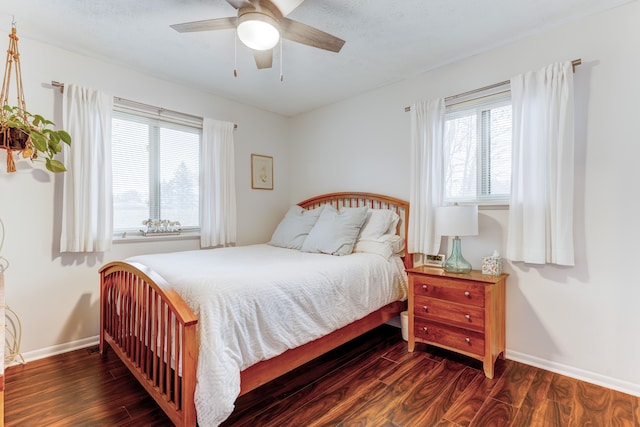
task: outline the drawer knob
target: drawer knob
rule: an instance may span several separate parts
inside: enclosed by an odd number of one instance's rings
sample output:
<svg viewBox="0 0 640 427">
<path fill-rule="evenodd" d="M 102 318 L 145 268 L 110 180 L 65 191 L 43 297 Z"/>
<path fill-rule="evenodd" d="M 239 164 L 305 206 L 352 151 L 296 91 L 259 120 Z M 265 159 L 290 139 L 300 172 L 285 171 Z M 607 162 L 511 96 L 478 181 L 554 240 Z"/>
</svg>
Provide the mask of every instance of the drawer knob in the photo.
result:
<svg viewBox="0 0 640 427">
<path fill-rule="evenodd" d="M 427 306 L 423 306 L 423 310 L 424 312 L 428 312 L 428 307 Z"/>
<path fill-rule="evenodd" d="M 422 287 L 422 289 L 426 291 L 427 289 L 428 291 L 428 286 L 425 284 L 423 284 Z"/>
<path fill-rule="evenodd" d="M 466 343 L 470 344 L 471 341 L 469 337 L 466 337 L 465 340 Z"/>
<path fill-rule="evenodd" d="M 466 297 L 470 297 L 471 295 L 469 291 L 465 291 L 464 294 Z"/>
<path fill-rule="evenodd" d="M 423 327 L 422 329 L 424 333 L 427 333 L 428 331 L 428 327 Z"/>
<path fill-rule="evenodd" d="M 467 313 L 464 317 L 468 320 L 470 321 L 471 320 L 471 316 L 468 314 Z"/>
</svg>

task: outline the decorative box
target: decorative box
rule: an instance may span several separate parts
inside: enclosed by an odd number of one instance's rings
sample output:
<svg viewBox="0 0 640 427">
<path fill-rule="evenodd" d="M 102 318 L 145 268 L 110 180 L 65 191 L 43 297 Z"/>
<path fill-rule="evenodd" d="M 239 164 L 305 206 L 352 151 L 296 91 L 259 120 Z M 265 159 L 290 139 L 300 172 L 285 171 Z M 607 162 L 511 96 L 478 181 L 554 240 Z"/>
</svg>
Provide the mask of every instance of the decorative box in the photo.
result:
<svg viewBox="0 0 640 427">
<path fill-rule="evenodd" d="M 493 275 L 498 276 L 502 274 L 502 258 L 493 256 L 488 257 L 482 257 L 482 274 Z"/>
</svg>

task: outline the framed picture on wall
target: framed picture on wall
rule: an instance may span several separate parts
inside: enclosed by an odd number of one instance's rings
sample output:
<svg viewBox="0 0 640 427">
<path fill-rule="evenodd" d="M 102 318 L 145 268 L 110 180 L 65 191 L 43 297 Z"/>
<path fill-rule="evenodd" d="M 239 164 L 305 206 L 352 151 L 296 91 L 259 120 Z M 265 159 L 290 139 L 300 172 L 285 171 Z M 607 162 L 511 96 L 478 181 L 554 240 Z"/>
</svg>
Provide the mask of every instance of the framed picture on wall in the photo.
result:
<svg viewBox="0 0 640 427">
<path fill-rule="evenodd" d="M 252 189 L 256 189 L 273 190 L 273 157 L 255 154 L 251 154 L 251 173 Z"/>
</svg>

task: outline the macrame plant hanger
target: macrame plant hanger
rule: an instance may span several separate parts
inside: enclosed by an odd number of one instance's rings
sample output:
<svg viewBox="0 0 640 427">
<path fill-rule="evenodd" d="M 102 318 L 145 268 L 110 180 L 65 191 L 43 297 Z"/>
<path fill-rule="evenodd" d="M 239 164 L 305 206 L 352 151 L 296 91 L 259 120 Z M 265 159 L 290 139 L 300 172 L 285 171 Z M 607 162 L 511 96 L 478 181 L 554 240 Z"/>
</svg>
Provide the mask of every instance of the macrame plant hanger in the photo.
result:
<svg viewBox="0 0 640 427">
<path fill-rule="evenodd" d="M 12 71 L 14 71 L 16 84 L 18 106 L 26 123 L 26 107 L 22 81 L 20 61 L 20 56 L 18 48 L 18 40 L 15 20 L 12 24 L 11 34 L 9 34 L 9 47 L 7 52 L 3 82 L 0 98 L 2 102 L 2 107 L 1 115 L 3 123 L 6 123 L 9 113 L 4 107 L 9 105 L 8 101 L 10 89 Z M 22 151 L 26 149 L 28 136 L 17 129 L 11 128 L 3 125 L 0 143 L 0 148 L 5 148 L 7 152 L 7 172 L 15 172 L 16 169 L 12 151 Z M 24 156 L 29 157 L 30 153 L 23 152 Z"/>
</svg>

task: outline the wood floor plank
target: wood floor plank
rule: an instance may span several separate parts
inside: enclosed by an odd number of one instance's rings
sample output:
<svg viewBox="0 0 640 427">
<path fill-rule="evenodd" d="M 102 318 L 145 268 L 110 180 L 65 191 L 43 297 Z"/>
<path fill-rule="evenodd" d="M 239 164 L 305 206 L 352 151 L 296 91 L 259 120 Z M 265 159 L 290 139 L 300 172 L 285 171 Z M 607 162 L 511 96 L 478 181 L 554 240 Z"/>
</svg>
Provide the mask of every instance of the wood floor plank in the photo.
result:
<svg viewBox="0 0 640 427">
<path fill-rule="evenodd" d="M 361 363 L 353 365 L 347 364 L 332 377 L 342 379 L 335 384 L 331 384 L 331 378 L 318 385 L 323 390 L 321 395 L 315 398 L 310 398 L 302 405 L 296 405 L 295 409 L 288 405 L 285 413 L 269 420 L 269 425 L 277 426 L 292 423 L 294 419 L 304 418 L 313 421 L 315 425 L 322 425 L 326 423 L 338 424 L 352 408 L 358 404 L 353 402 L 358 398 L 368 400 L 370 394 L 376 394 L 380 383 L 379 379 L 388 377 L 391 372 L 398 372 L 397 364 L 379 356 L 373 364 L 366 365 Z M 255 420 L 256 425 L 262 425 L 266 420 L 262 417 Z M 271 408 L 265 414 L 271 415 L 275 408 Z M 404 370 L 409 370 L 411 366 L 406 366 Z"/>
<path fill-rule="evenodd" d="M 552 376 L 551 382 L 548 389 L 547 398 L 562 404 L 571 406 L 575 398 L 577 380 L 572 378 L 553 373 Z"/>
<path fill-rule="evenodd" d="M 548 371 L 538 370 L 535 374 L 525 398 L 520 407 L 513 423 L 512 427 L 526 427 L 536 425 L 544 415 L 546 408 L 548 391 L 552 381 L 552 373 Z"/>
<path fill-rule="evenodd" d="M 469 426 L 474 418 L 497 383 L 503 372 L 496 372 L 494 379 L 489 379 L 482 375 L 477 375 L 451 406 L 444 415 L 443 418 L 463 427 Z"/>
<path fill-rule="evenodd" d="M 371 401 L 379 402 L 389 397 L 389 386 L 379 381 L 366 386 L 363 395 L 351 400 L 347 404 L 343 404 L 331 411 L 316 418 L 310 419 L 307 418 L 309 427 L 330 427 L 341 426 L 341 427 L 374 425 L 378 422 L 394 425 L 387 420 L 385 416 L 377 411 L 378 407 L 369 405 Z M 298 422 L 305 418 L 295 417 L 290 419 Z"/>
<path fill-rule="evenodd" d="M 462 369 L 450 369 L 445 362 L 438 362 L 434 368 L 427 371 L 419 371 L 414 374 L 414 382 L 411 388 L 400 387 L 394 386 L 398 394 L 397 403 L 388 414 L 386 418 L 398 425 L 426 425 L 419 423 L 425 408 L 427 408 L 435 403 L 442 389 L 438 389 L 438 385 L 446 385 L 445 388 L 451 387 L 453 380 L 460 375 Z"/>
<path fill-rule="evenodd" d="M 519 408 L 524 400 L 538 369 L 534 367 L 515 362 L 509 364 L 503 375 L 500 378 L 491 393 L 490 397 L 494 399 L 515 407 Z"/>
<path fill-rule="evenodd" d="M 473 380 L 478 376 L 483 376 L 484 374 L 477 370 L 472 368 L 465 368 L 456 379 L 455 378 L 451 387 L 444 388 L 436 400 L 428 407 L 423 409 L 422 416 L 417 420 L 420 424 L 415 425 L 434 425 L 444 419 L 444 415 Z"/>
<path fill-rule="evenodd" d="M 450 421 L 445 419 L 441 419 L 434 427 L 459 427 L 459 425 Z"/>
<path fill-rule="evenodd" d="M 441 364 L 424 357 L 415 357 L 394 372 L 383 379 L 383 383 L 388 386 L 377 394 L 365 401 L 358 402 L 359 406 L 354 408 L 344 420 L 344 425 L 368 425 L 362 423 L 369 423 L 369 426 L 375 419 L 382 418 L 394 422 L 392 415 L 401 406 L 403 401 L 412 390 L 420 384 L 415 382 L 419 380 L 419 372 L 435 372 L 441 369 Z M 405 368 L 409 365 L 410 369 Z"/>
<path fill-rule="evenodd" d="M 523 402 L 511 427 L 527 427 L 531 426 L 548 427 L 564 427 L 570 425 L 572 412 L 572 399 L 573 393 L 568 385 L 576 382 L 568 382 L 551 372 L 542 370 L 537 370 L 528 392 Z M 548 398 L 555 396 L 556 400 Z"/>
<path fill-rule="evenodd" d="M 577 382 L 572 419 L 572 425 L 577 427 L 588 426 L 608 426 L 612 420 L 614 414 L 609 411 L 611 406 L 612 396 L 612 391 L 603 387 L 581 381 Z"/>
<path fill-rule="evenodd" d="M 518 408 L 501 401 L 495 399 L 489 398 L 484 403 L 477 414 L 469 425 L 471 427 L 502 427 L 511 425 L 515 417 Z"/>
<path fill-rule="evenodd" d="M 636 420 L 634 412 L 635 406 L 635 399 L 629 395 L 615 391 L 610 391 L 612 398 L 609 411 L 612 414 L 610 427 L 620 427 L 635 426 L 639 425 Z"/>
<path fill-rule="evenodd" d="M 402 403 L 402 410 L 388 417 L 393 422 L 400 425 L 414 426 L 433 425 L 439 421 L 451 405 L 479 372 L 456 362 L 445 360 L 439 363 L 442 368 L 441 372 L 435 371 L 425 376 L 425 381 L 419 383 Z"/>
<path fill-rule="evenodd" d="M 497 360 L 494 379 L 487 379 L 477 361 L 428 346 L 418 346 L 415 352 L 409 353 L 398 328 L 384 326 L 238 399 L 236 409 L 223 427 L 339 427 L 358 426 L 381 427 L 479 427 L 494 426 L 529 427 L 640 426 L 640 398 L 597 386 L 508 360 Z M 5 425 L 9 427 L 80 426 L 136 427 L 140 426 L 161 427 L 170 426 L 171 422 L 133 377 L 112 351 L 101 356 L 92 349 L 79 350 L 18 366 L 6 368 Z"/>
</svg>

